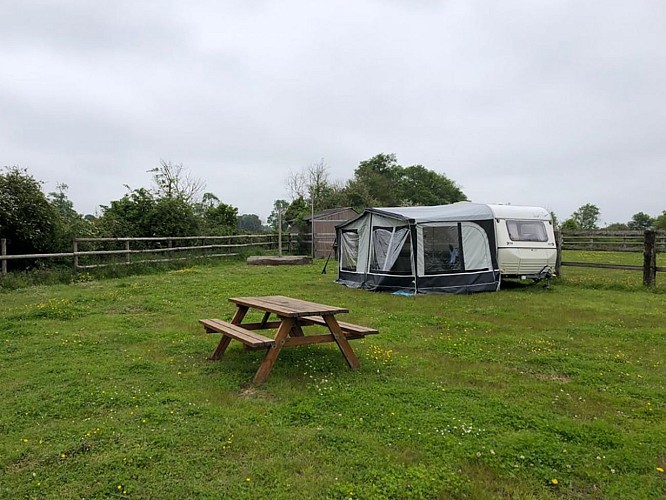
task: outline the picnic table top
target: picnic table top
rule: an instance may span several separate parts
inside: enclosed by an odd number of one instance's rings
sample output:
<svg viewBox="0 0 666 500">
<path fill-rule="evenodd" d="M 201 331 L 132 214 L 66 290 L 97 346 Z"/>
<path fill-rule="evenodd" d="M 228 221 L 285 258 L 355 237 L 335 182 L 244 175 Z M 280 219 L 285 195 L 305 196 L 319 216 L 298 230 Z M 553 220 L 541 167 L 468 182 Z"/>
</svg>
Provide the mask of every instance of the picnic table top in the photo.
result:
<svg viewBox="0 0 666 500">
<path fill-rule="evenodd" d="M 279 316 L 284 317 L 323 316 L 350 312 L 347 308 L 336 307 L 283 296 L 278 295 L 274 296 L 244 297 L 228 298 L 229 301 L 240 306 L 257 309 L 273 313 Z"/>
</svg>

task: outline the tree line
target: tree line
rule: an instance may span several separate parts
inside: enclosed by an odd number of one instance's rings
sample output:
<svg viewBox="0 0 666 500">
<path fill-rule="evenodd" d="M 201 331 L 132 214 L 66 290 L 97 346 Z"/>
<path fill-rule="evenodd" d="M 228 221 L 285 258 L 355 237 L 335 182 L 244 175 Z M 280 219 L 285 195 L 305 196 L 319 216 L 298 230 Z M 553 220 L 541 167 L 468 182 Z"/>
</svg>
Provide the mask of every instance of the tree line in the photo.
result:
<svg viewBox="0 0 666 500">
<path fill-rule="evenodd" d="M 212 235 L 223 235 L 236 233 L 242 221 L 234 207 L 223 203 L 212 193 L 200 194 L 204 185 L 202 181 L 188 177 L 182 166 L 163 161 L 158 168 L 150 170 L 153 185 L 149 188 L 130 189 L 122 198 L 101 206 L 101 216 L 83 215 L 77 212 L 67 194 L 68 188 L 67 184 L 58 184 L 55 191 L 45 194 L 42 189 L 42 182 L 30 175 L 27 170 L 16 167 L 5 167 L 0 174 L 0 237 L 7 240 L 8 254 L 50 253 L 71 251 L 72 239 L 79 237 L 130 237 Z"/>
<path fill-rule="evenodd" d="M 401 167 L 394 155 L 382 153 L 359 164 L 352 179 L 344 183 L 332 183 L 328 177 L 328 168 L 323 160 L 313 164 L 302 172 L 290 175 L 286 181 L 292 200 L 275 200 L 273 212 L 265 226 L 256 214 L 238 214 L 238 209 L 222 201 L 213 193 L 205 192 L 205 182 L 192 176 L 181 164 L 161 161 L 159 166 L 148 171 L 151 175 L 151 186 L 133 189 L 126 185 L 128 192 L 121 198 L 100 206 L 101 213 L 97 216 L 79 214 L 67 194 L 68 185 L 58 184 L 54 192 L 43 193 L 42 181 L 35 179 L 26 169 L 5 166 L 0 172 L 0 238 L 7 238 L 9 254 L 53 253 L 70 251 L 73 238 L 81 237 L 151 237 L 207 235 L 217 236 L 277 230 L 280 218 L 286 224 L 298 226 L 313 208 L 317 211 L 333 207 L 351 206 L 359 210 L 376 205 L 443 204 L 467 199 L 461 190 L 444 175 L 431 171 L 420 165 Z"/>
<path fill-rule="evenodd" d="M 44 194 L 42 183 L 20 167 L 4 167 L 0 172 L 0 237 L 7 240 L 10 255 L 70 251 L 72 239 L 79 237 L 127 237 L 223 235 L 277 231 L 280 220 L 284 230 L 291 226 L 307 230 L 307 218 L 311 213 L 331 208 L 351 207 L 360 212 L 367 207 L 437 205 L 466 201 L 467 197 L 459 186 L 445 175 L 428 169 L 422 165 L 401 166 L 394 154 L 381 153 L 359 163 L 351 179 L 343 182 L 330 180 L 328 166 L 323 159 L 291 175 L 285 180 L 291 200 L 277 199 L 265 226 L 256 214 L 238 214 L 238 209 L 220 200 L 215 194 L 205 191 L 205 182 L 191 176 L 182 164 L 161 161 L 159 166 L 148 171 L 151 175 L 151 186 L 133 189 L 126 185 L 128 192 L 121 198 L 100 206 L 101 213 L 95 216 L 78 214 L 67 195 L 68 185 L 58 183 L 55 191 Z M 552 220 L 563 229 L 598 229 L 599 207 L 589 203 L 582 206 L 559 225 L 555 213 Z M 642 212 L 636 213 L 628 223 L 612 223 L 606 229 L 644 229 L 651 227 L 666 230 L 666 210 L 661 215 L 652 217 Z"/>
<path fill-rule="evenodd" d="M 305 221 L 312 213 L 332 208 L 351 207 L 359 212 L 369 207 L 441 205 L 467 200 L 467 197 L 456 183 L 445 175 L 428 169 L 421 164 L 404 167 L 399 164 L 395 154 L 380 153 L 367 160 L 361 161 L 355 170 L 353 177 L 345 182 L 332 182 L 329 177 L 329 167 L 323 159 L 310 165 L 299 172 L 290 174 L 287 180 L 287 186 L 292 201 L 276 200 L 272 212 L 268 218 L 268 224 L 273 229 L 277 228 L 278 220 L 283 220 L 283 229 L 290 225 L 304 230 L 307 225 Z"/>
<path fill-rule="evenodd" d="M 563 230 L 592 230 L 599 229 L 598 225 L 600 210 L 595 204 L 588 203 L 576 209 L 570 217 L 559 224 L 555 215 L 556 214 L 552 214 L 553 220 L 558 227 Z M 608 225 L 603 229 L 611 231 L 634 230 L 642 230 L 653 229 L 666 230 L 666 209 L 660 215 L 653 217 L 646 213 L 641 211 L 633 215 L 631 219 L 627 223 L 616 222 Z"/>
</svg>

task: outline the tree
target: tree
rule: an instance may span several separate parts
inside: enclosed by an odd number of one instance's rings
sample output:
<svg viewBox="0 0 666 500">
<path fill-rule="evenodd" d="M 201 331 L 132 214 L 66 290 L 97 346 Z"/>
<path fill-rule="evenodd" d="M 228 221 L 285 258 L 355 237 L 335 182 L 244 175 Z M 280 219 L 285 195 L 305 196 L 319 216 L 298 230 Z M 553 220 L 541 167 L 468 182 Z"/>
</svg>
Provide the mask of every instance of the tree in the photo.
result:
<svg viewBox="0 0 666 500">
<path fill-rule="evenodd" d="M 366 206 L 396 206 L 401 204 L 402 198 L 400 190 L 400 183 L 402 176 L 402 168 L 397 162 L 396 154 L 389 154 L 381 153 L 369 159 L 361 162 L 354 172 L 354 182 L 364 186 L 370 195 L 371 204 Z M 355 189 L 358 190 L 358 186 L 351 186 Z"/>
<path fill-rule="evenodd" d="M 100 230 L 105 236 L 114 237 L 139 237 L 152 236 L 152 230 L 150 227 L 150 215 L 153 211 L 155 206 L 155 200 L 151 192 L 143 188 L 139 188 L 125 195 L 119 200 L 111 201 L 109 206 L 101 205 L 102 213 L 101 217 L 97 220 L 97 224 Z"/>
<path fill-rule="evenodd" d="M 267 220 L 267 224 L 273 231 L 277 232 L 281 221 L 282 231 L 287 230 L 289 224 L 286 219 L 285 214 L 290 204 L 285 200 L 277 199 L 279 200 L 275 200 L 273 209 Z"/>
<path fill-rule="evenodd" d="M 238 214 L 238 209 L 230 205 L 218 201 L 217 204 L 208 208 L 203 214 L 204 228 L 204 232 L 208 235 L 227 235 L 234 234 L 237 228 Z"/>
<path fill-rule="evenodd" d="M 263 226 L 260 218 L 255 214 L 243 214 L 238 217 L 237 226 L 239 229 L 253 233 L 261 232 L 263 230 Z"/>
<path fill-rule="evenodd" d="M 68 185 L 61 183 L 56 185 L 56 191 L 48 194 L 48 200 L 58 215 L 56 222 L 56 227 L 57 239 L 56 246 L 58 250 L 66 250 L 71 249 L 73 239 L 79 237 L 92 237 L 96 235 L 95 227 L 90 221 L 74 210 L 73 204 L 67 196 Z"/>
<path fill-rule="evenodd" d="M 189 204 L 182 198 L 165 198 L 156 199 L 153 194 L 144 188 L 140 188 L 125 195 L 122 199 L 113 201 L 109 206 L 102 206 L 103 213 L 97 223 L 103 233 L 109 236 L 118 237 L 191 236 L 199 233 L 199 220 L 196 216 L 193 206 Z"/>
<path fill-rule="evenodd" d="M 627 224 L 630 229 L 639 230 L 645 230 L 650 228 L 655 224 L 655 219 L 649 215 L 643 212 L 638 212 L 632 216 L 632 219 Z"/>
<path fill-rule="evenodd" d="M 205 182 L 192 176 L 185 172 L 182 164 L 173 164 L 160 159 L 160 166 L 149 170 L 153 175 L 153 181 L 155 185 L 152 193 L 158 198 L 181 198 L 187 203 L 192 203 L 196 201 L 205 187 Z"/>
<path fill-rule="evenodd" d="M 569 218 L 562 222 L 560 226 L 560 229 L 564 231 L 578 230 L 581 229 L 579 224 L 578 221 L 573 218 Z"/>
<path fill-rule="evenodd" d="M 323 158 L 320 161 L 311 163 L 309 166 L 296 173 L 290 173 L 287 179 L 287 187 L 293 200 L 300 198 L 306 199 L 309 205 L 311 210 L 318 211 L 322 209 L 325 203 L 325 194 L 329 194 L 333 189 L 328 179 L 328 173 L 329 167 Z"/>
<path fill-rule="evenodd" d="M 306 172 L 307 176 L 307 186 L 310 199 L 310 205 L 315 212 L 320 211 L 323 199 L 322 195 L 329 183 L 328 178 L 329 167 L 323 158 L 320 161 L 310 164 Z"/>
<path fill-rule="evenodd" d="M 413 205 L 427 205 L 425 206 L 448 204 L 460 201 L 464 201 L 468 199 L 455 183 L 442 174 L 427 169 L 421 165 L 415 165 L 403 169 L 401 177 L 400 187 L 401 193 L 401 203 Z"/>
<path fill-rule="evenodd" d="M 354 179 L 348 182 L 345 188 L 345 192 L 348 206 L 361 210 L 369 206 L 386 206 L 433 205 L 447 204 L 468 199 L 460 188 L 453 181 L 442 174 L 428 169 L 422 165 L 413 165 L 405 168 L 399 165 L 395 154 L 380 153 L 369 159 L 361 162 L 354 172 Z"/>
<path fill-rule="evenodd" d="M 581 206 L 578 210 L 573 213 L 571 218 L 574 220 L 578 227 L 578 229 L 587 230 L 598 229 L 597 223 L 600 212 L 597 206 L 589 203 L 588 204 Z"/>
<path fill-rule="evenodd" d="M 180 197 L 174 198 L 162 198 L 155 201 L 153 208 L 147 220 L 148 226 L 143 229 L 144 235 L 159 237 L 178 236 L 190 236 L 200 234 L 200 220 L 196 217 L 193 206 Z"/>
<path fill-rule="evenodd" d="M 353 179 L 348 181 L 344 189 L 344 192 L 346 201 L 343 205 L 355 208 L 358 212 L 362 212 L 367 207 L 379 206 L 380 204 L 372 195 L 368 186 L 362 183 L 361 181 Z"/>
<path fill-rule="evenodd" d="M 289 195 L 292 200 L 299 198 L 304 198 L 307 196 L 306 177 L 303 169 L 299 172 L 290 172 L 286 180 L 286 185 Z"/>
<path fill-rule="evenodd" d="M 283 218 L 292 226 L 298 227 L 301 230 L 305 231 L 306 224 L 304 224 L 304 218 L 310 215 L 311 211 L 307 202 L 303 197 L 298 197 L 290 203 L 285 212 Z"/>
<path fill-rule="evenodd" d="M 323 159 L 298 173 L 292 173 L 286 181 L 293 201 L 302 200 L 310 207 L 309 213 L 318 211 L 325 209 L 349 206 L 359 211 L 372 206 L 398 206 L 447 204 L 468 199 L 454 181 L 442 174 L 428 169 L 422 165 L 415 165 L 404 168 L 399 165 L 395 154 L 380 153 L 371 158 L 360 162 L 354 173 L 354 177 L 345 183 L 331 183 L 328 178 L 328 166 Z M 297 215 L 293 214 L 294 218 L 288 220 L 297 220 Z"/>
<path fill-rule="evenodd" d="M 41 183 L 28 174 L 27 170 L 16 167 L 4 167 L 5 173 L 0 173 L 0 238 L 6 238 L 9 254 L 25 254 L 50 252 L 56 249 L 58 212 L 48 201 L 42 190 Z"/>
<path fill-rule="evenodd" d="M 655 229 L 666 230 L 666 210 L 664 211 L 663 211 L 661 215 L 657 216 L 655 219 L 654 225 Z"/>
<path fill-rule="evenodd" d="M 321 210 L 351 206 L 348 200 L 348 196 L 345 189 L 345 185 L 341 182 L 328 182 L 322 186 L 319 192 L 319 196 L 317 205 L 320 211 Z"/>
</svg>

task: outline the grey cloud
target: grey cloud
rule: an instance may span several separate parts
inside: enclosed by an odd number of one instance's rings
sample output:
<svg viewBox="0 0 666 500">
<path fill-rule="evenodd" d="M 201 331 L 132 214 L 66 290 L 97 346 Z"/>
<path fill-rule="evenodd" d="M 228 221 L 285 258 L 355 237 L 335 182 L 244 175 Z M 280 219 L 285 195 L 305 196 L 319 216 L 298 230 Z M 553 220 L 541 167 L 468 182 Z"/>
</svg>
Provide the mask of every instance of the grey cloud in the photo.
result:
<svg viewBox="0 0 666 500">
<path fill-rule="evenodd" d="M 597 203 L 606 222 L 624 221 L 640 210 L 656 215 L 666 208 L 659 187 L 666 183 L 661 165 L 666 154 L 666 100 L 662 92 L 666 77 L 666 15 L 661 2 L 562 2 L 535 5 L 531 2 L 350 2 L 322 4 L 294 1 L 280 2 L 110 2 L 5 2 L 0 27 L 4 73 L 0 80 L 0 145 L 3 163 L 20 163 L 51 183 L 66 181 L 78 210 L 89 211 L 124 193 L 124 183 L 137 187 L 150 181 L 145 171 L 162 158 L 183 163 L 224 201 L 266 218 L 274 199 L 287 197 L 283 184 L 288 174 L 324 156 L 335 179 L 349 179 L 358 162 L 380 152 L 395 152 L 401 164 L 421 164 L 451 176 L 474 201 L 528 203 L 547 206 L 563 218 L 585 202 Z M 627 187 L 637 187 L 640 178 L 653 179 L 641 195 L 627 195 Z"/>
</svg>

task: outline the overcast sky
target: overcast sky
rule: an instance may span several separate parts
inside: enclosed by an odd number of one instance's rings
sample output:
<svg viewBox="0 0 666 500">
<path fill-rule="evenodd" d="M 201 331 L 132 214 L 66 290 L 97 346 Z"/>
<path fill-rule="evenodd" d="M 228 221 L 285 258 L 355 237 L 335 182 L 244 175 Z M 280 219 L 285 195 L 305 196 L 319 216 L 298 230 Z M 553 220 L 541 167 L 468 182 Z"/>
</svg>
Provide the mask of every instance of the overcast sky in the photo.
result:
<svg viewBox="0 0 666 500">
<path fill-rule="evenodd" d="M 324 158 L 332 181 L 350 179 L 359 162 L 382 152 L 396 154 L 400 165 L 421 164 L 453 179 L 473 202 L 539 205 L 554 211 L 561 221 L 584 203 L 595 203 L 601 210 L 600 225 L 627 221 L 639 210 L 658 216 L 666 207 L 666 9 L 664 0 L 544 1 L 421 0 L 349 1 L 115 1 L 0 0 L 0 165 L 23 166 L 50 191 L 65 182 L 77 212 L 90 213 L 127 193 L 127 188 L 151 187 L 150 170 L 162 160 L 181 163 L 222 201 L 266 220 L 275 199 L 288 198 L 287 176 Z"/>
</svg>

